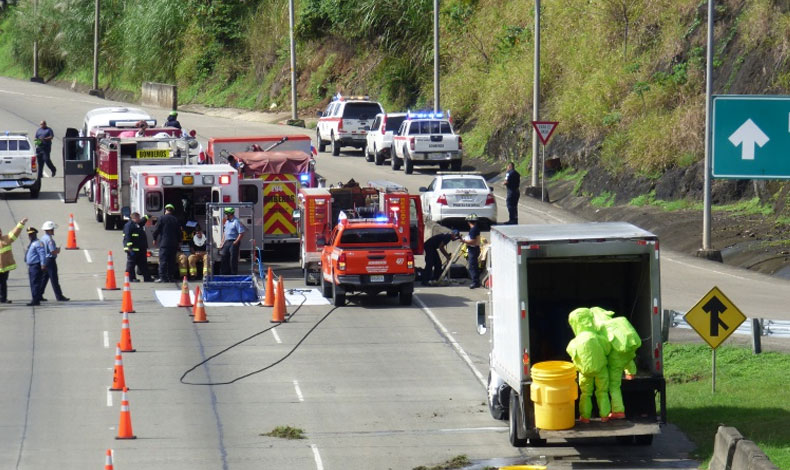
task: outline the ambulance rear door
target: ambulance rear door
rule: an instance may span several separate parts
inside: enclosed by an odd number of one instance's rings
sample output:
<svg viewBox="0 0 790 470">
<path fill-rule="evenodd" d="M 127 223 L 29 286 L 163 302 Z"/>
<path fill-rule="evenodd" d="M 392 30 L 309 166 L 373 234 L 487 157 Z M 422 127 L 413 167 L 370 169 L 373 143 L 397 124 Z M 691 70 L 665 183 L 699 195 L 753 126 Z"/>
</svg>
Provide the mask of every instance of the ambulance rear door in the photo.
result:
<svg viewBox="0 0 790 470">
<path fill-rule="evenodd" d="M 260 179 L 241 179 L 239 182 L 239 202 L 253 204 L 253 208 L 240 208 L 239 213 L 239 217 L 247 229 L 253 231 L 256 246 L 255 249 L 263 249 L 264 239 L 263 232 L 264 222 L 263 181 Z"/>
</svg>

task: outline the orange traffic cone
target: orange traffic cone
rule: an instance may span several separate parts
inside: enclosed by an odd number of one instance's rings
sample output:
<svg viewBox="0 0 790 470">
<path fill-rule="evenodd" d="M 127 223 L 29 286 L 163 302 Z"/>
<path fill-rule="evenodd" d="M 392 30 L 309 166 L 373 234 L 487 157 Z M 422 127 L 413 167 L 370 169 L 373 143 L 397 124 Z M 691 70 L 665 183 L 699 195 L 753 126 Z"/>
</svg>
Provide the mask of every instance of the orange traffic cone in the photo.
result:
<svg viewBox="0 0 790 470">
<path fill-rule="evenodd" d="M 115 362 L 113 376 L 113 383 L 110 389 L 112 391 L 117 391 L 122 390 L 126 388 L 125 378 L 122 359 L 122 354 L 121 350 L 120 343 L 117 343 L 116 349 Z"/>
<path fill-rule="evenodd" d="M 208 322 L 203 301 L 202 293 L 199 297 L 196 297 L 196 305 L 193 319 L 193 323 L 204 323 Z"/>
<path fill-rule="evenodd" d="M 192 307 L 193 305 L 189 293 L 189 288 L 187 278 L 187 276 L 184 276 L 183 279 L 181 291 L 181 296 L 177 307 Z"/>
<path fill-rule="evenodd" d="M 124 312 L 122 322 L 120 347 L 122 352 L 133 352 L 137 351 L 133 348 L 132 343 L 130 329 L 130 325 L 128 317 L 128 313 Z"/>
<path fill-rule="evenodd" d="M 114 265 L 112 255 L 112 251 L 109 251 L 108 255 L 107 268 L 106 276 L 105 285 L 101 290 L 119 290 L 116 284 L 116 278 L 114 269 Z"/>
<path fill-rule="evenodd" d="M 197 308 L 197 299 L 201 297 L 201 292 L 200 285 L 197 285 L 195 289 L 194 298 L 195 298 L 195 302 L 189 314 L 189 316 L 194 316 L 195 312 Z"/>
<path fill-rule="evenodd" d="M 65 248 L 67 250 L 73 250 L 78 249 L 76 239 L 76 235 L 74 225 L 74 219 L 73 214 L 69 214 L 69 222 L 67 242 Z"/>
<path fill-rule="evenodd" d="M 285 322 L 286 306 L 285 302 L 284 283 L 281 275 L 278 280 L 274 303 L 274 307 L 272 312 L 272 316 L 271 323 L 280 323 Z"/>
<path fill-rule="evenodd" d="M 265 295 L 263 303 L 263 307 L 269 307 L 274 306 L 275 302 L 275 296 L 273 279 L 273 275 L 271 267 L 269 267 L 267 273 L 266 285 L 265 290 Z"/>
<path fill-rule="evenodd" d="M 136 436 L 133 435 L 129 403 L 127 397 L 128 388 L 124 387 L 123 390 L 121 402 L 121 408 L 118 432 L 116 439 L 136 439 Z"/>
<path fill-rule="evenodd" d="M 105 466 L 105 470 L 113 470 L 112 456 L 112 452 L 111 449 L 107 449 L 106 454 Z"/>
<path fill-rule="evenodd" d="M 123 287 L 122 298 L 122 305 L 120 313 L 135 313 L 135 310 L 133 309 L 133 305 L 130 287 L 129 274 L 127 271 L 125 274 Z"/>
</svg>

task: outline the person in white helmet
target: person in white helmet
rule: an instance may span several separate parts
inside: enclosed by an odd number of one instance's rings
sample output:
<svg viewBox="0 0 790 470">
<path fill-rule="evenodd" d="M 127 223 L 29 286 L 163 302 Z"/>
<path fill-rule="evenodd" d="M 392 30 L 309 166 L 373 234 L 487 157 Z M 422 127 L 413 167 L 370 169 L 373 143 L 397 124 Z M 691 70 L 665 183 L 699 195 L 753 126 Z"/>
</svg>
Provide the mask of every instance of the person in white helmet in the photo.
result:
<svg viewBox="0 0 790 470">
<path fill-rule="evenodd" d="M 53 290 L 58 301 L 69 301 L 70 299 L 63 295 L 59 282 L 56 259 L 60 252 L 60 248 L 57 247 L 53 237 L 54 231 L 58 226 L 52 221 L 46 221 L 42 226 L 42 230 L 46 233 L 41 239 L 46 254 L 45 259 L 46 269 L 44 272 L 40 290 L 42 297 L 48 282 L 51 282 Z"/>
</svg>

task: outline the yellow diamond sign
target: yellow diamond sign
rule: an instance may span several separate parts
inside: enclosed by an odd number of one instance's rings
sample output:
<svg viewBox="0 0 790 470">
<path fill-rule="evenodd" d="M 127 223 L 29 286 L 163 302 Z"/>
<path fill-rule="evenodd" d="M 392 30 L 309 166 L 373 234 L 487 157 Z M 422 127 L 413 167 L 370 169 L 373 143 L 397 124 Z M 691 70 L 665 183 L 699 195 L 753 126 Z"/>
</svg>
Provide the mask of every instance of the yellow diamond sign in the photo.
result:
<svg viewBox="0 0 790 470">
<path fill-rule="evenodd" d="M 684 316 L 685 320 L 714 350 L 728 338 L 746 318 L 742 312 L 715 286 Z"/>
</svg>

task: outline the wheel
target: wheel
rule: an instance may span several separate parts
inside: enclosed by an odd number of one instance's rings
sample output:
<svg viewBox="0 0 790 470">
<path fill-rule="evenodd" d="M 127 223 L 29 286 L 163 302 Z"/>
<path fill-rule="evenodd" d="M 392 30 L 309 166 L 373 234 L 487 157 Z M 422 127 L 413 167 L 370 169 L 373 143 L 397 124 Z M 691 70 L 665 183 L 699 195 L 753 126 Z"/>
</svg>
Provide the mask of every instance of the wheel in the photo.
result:
<svg viewBox="0 0 790 470">
<path fill-rule="evenodd" d="M 101 223 L 103 220 L 103 215 L 101 210 L 96 206 L 94 206 L 94 213 L 96 221 Z"/>
<path fill-rule="evenodd" d="M 527 444 L 527 439 L 518 437 L 518 430 L 521 425 L 519 398 L 517 393 L 515 391 L 511 390 L 509 398 L 509 407 L 508 411 L 509 425 L 509 441 L 513 447 L 525 447 Z"/>
<path fill-rule="evenodd" d="M 384 161 L 384 157 L 382 152 L 380 151 L 374 146 L 373 153 L 373 160 L 375 164 L 375 165 L 379 166 L 383 165 Z"/>
<path fill-rule="evenodd" d="M 30 198 L 33 199 L 37 199 L 39 196 L 40 191 L 41 187 L 41 181 L 39 178 L 34 185 L 30 187 Z"/>
<path fill-rule="evenodd" d="M 373 155 L 369 150 L 367 146 L 365 146 L 365 151 L 364 149 L 365 155 L 365 160 L 368 162 L 373 162 L 374 160 Z"/>
<path fill-rule="evenodd" d="M 340 146 L 335 139 L 334 135 L 332 133 L 331 138 L 331 152 L 333 156 L 339 156 L 340 154 Z"/>
<path fill-rule="evenodd" d="M 453 160 L 451 163 L 451 167 L 452 171 L 461 171 L 462 167 L 462 162 L 459 158 L 458 160 Z"/>
<path fill-rule="evenodd" d="M 112 216 L 108 215 L 105 213 L 103 217 L 103 223 L 104 229 L 108 231 L 114 229 L 115 223 Z"/>
<path fill-rule="evenodd" d="M 311 285 L 309 278 L 309 270 L 306 268 L 304 268 L 303 271 L 304 281 L 305 285 Z"/>
<path fill-rule="evenodd" d="M 414 169 L 413 162 L 409 156 L 408 154 L 404 154 L 404 172 L 407 174 L 412 174 Z"/>
<path fill-rule="evenodd" d="M 332 285 L 332 302 L 335 307 L 340 307 L 345 305 L 345 293 L 341 287 L 334 283 Z"/>
<path fill-rule="evenodd" d="M 508 410 L 507 406 L 501 403 L 499 393 L 495 393 L 492 397 L 490 394 L 491 380 L 491 374 L 489 371 L 488 378 L 488 383 L 487 390 L 489 390 L 489 394 L 488 405 L 490 413 L 493 418 L 497 420 L 504 420 L 508 419 Z M 505 395 L 509 397 L 509 388 L 506 388 Z"/>
<path fill-rule="evenodd" d="M 399 159 L 395 153 L 394 152 L 391 156 L 391 166 L 392 170 L 397 171 L 400 169 L 401 165 L 400 159 Z"/>
<path fill-rule="evenodd" d="M 412 304 L 413 294 L 413 285 L 409 284 L 401 287 L 399 294 L 399 305 L 404 306 L 408 306 Z"/>
<path fill-rule="evenodd" d="M 634 440 L 634 444 L 640 446 L 648 446 L 652 444 L 653 440 L 653 435 L 651 434 L 647 434 L 649 435 L 637 435 L 633 436 Z"/>
<path fill-rule="evenodd" d="M 332 295 L 332 289 L 331 287 L 324 278 L 322 273 L 319 273 L 320 277 L 321 277 L 320 281 L 321 289 L 322 296 L 325 298 L 330 298 Z"/>
<path fill-rule="evenodd" d="M 316 138 L 318 145 L 318 150 L 319 152 L 323 152 L 326 150 L 326 146 L 325 142 L 321 139 L 320 133 L 317 129 L 316 134 Z"/>
<path fill-rule="evenodd" d="M 450 167 L 450 163 L 448 162 L 442 162 L 444 163 L 440 163 L 439 168 L 440 166 L 440 170 L 445 171 L 449 169 Z"/>
</svg>

